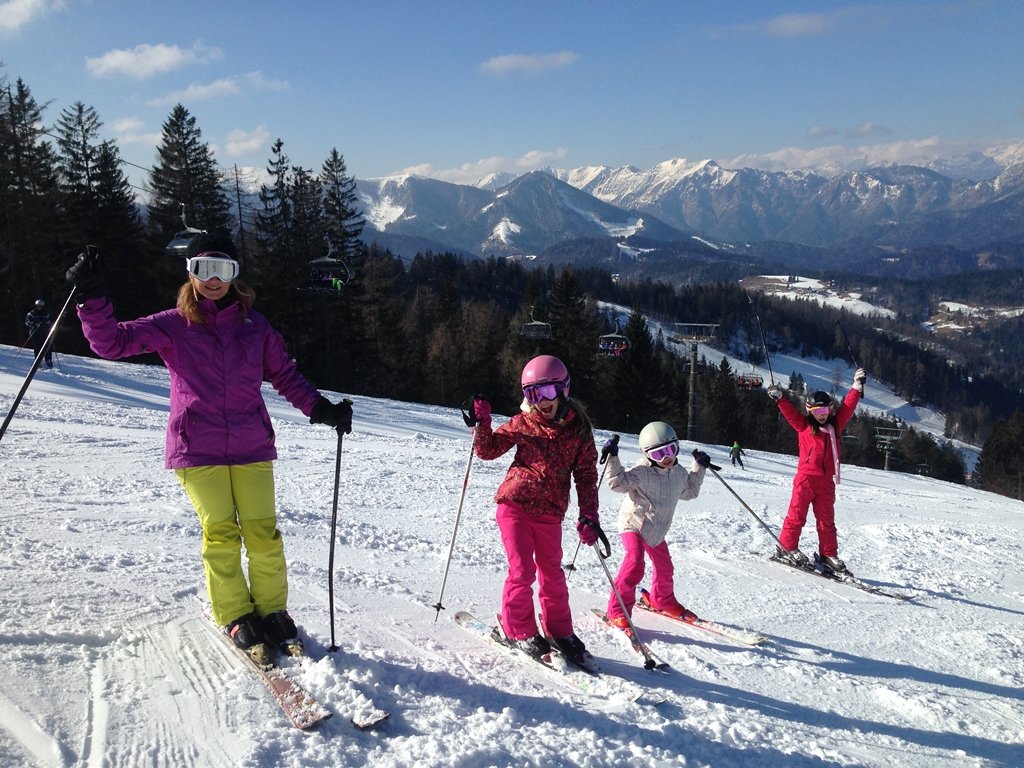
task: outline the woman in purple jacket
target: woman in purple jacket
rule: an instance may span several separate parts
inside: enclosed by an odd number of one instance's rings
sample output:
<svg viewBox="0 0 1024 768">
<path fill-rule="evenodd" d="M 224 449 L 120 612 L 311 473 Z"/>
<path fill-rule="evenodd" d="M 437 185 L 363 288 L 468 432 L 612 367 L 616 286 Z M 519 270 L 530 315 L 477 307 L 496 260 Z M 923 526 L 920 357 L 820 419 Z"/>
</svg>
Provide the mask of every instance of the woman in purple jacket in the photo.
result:
<svg viewBox="0 0 1024 768">
<path fill-rule="evenodd" d="M 66 276 L 76 287 L 83 332 L 95 354 L 110 360 L 151 352 L 157 353 L 170 371 L 170 412 L 166 434 L 165 466 L 174 471 L 196 510 L 203 532 L 201 551 L 213 619 L 228 632 L 236 644 L 261 663 L 268 663 L 271 643 L 294 655 L 303 652 L 295 625 L 287 612 L 287 580 L 282 538 L 277 528 L 272 461 L 276 458 L 275 435 L 260 389 L 264 379 L 315 424 L 327 424 L 346 434 L 351 431 L 352 404 L 347 400 L 334 404 L 325 398 L 297 371 L 281 337 L 263 316 L 252 309 L 254 291 L 238 281 L 239 265 L 232 240 L 225 235 L 203 233 L 192 238 L 187 254 L 188 279 L 179 289 L 175 308 L 129 322 L 117 322 L 105 290 L 97 254 L 82 254 Z M 248 561 L 248 583 L 242 567 L 241 551 L 244 544 Z"/>
</svg>

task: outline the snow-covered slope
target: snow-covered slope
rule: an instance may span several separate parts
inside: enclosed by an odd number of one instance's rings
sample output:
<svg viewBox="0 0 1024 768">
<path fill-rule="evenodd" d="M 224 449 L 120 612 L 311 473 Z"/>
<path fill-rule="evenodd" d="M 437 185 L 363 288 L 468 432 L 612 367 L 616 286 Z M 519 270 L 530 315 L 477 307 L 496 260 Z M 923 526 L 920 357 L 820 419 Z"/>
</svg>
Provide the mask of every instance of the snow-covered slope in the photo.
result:
<svg viewBox="0 0 1024 768">
<path fill-rule="evenodd" d="M 337 716 L 307 735 L 290 729 L 264 690 L 203 623 L 198 523 L 172 473 L 161 469 L 167 386 L 164 369 L 62 356 L 59 369 L 38 374 L 1 443 L 0 655 L 6 662 L 0 689 L 0 766 L 196 766 L 655 766 L 878 766 L 912 768 L 1024 765 L 1024 578 L 1020 570 L 1024 504 L 995 495 L 919 477 L 847 467 L 837 500 L 842 554 L 854 572 L 875 583 L 919 596 L 907 605 L 787 570 L 763 559 L 773 543 L 721 482 L 709 475 L 698 499 L 680 504 L 671 534 L 678 595 L 688 606 L 714 620 L 767 633 L 772 644 L 755 650 L 675 628 L 660 618 L 637 615 L 639 629 L 674 669 L 669 675 L 649 672 L 588 613 L 607 599 L 607 581 L 593 550 L 581 550 L 569 585 L 578 631 L 609 674 L 643 685 L 666 699 L 656 707 L 581 695 L 495 653 L 453 625 L 449 617 L 460 607 L 489 618 L 498 606 L 505 564 L 490 500 L 512 457 L 472 464 L 440 618 L 435 611 L 470 449 L 469 435 L 457 410 L 356 397 L 354 434 L 344 438 L 334 574 L 336 621 L 332 628 L 328 608 L 328 560 L 336 438 L 268 392 L 280 455 L 276 468 L 280 523 L 290 564 L 291 610 L 306 632 L 311 658 L 293 671 Z M 724 446 L 704 446 L 724 467 L 720 476 L 776 530 L 788 500 L 793 458 L 751 451 L 745 472 L 729 467 Z M 0 410 L 6 413 L 30 364 L 28 354 L 3 346 L 0 350 Z M 374 732 L 359 733 L 346 720 L 368 697 L 392 712 L 392 719 Z M 620 498 L 603 488 L 601 513 L 610 532 Z M 621 455 L 629 463 L 638 457 L 635 435 L 624 435 Z M 567 560 L 577 542 L 568 522 L 564 539 Z M 614 546 L 610 567 L 617 568 L 622 548 Z M 333 628 L 341 651 L 328 653 Z M 811 525 L 803 549 L 815 546 Z"/>
</svg>

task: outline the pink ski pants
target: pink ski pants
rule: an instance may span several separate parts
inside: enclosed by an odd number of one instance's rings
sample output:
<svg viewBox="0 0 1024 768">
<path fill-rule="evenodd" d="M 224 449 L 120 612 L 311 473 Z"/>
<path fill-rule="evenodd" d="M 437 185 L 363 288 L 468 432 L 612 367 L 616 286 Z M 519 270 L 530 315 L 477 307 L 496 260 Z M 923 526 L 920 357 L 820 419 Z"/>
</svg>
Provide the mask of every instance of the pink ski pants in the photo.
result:
<svg viewBox="0 0 1024 768">
<path fill-rule="evenodd" d="M 542 624 L 553 638 L 567 637 L 573 633 L 568 591 L 562 565 L 562 521 L 550 515 L 531 515 L 516 507 L 499 503 L 496 514 L 496 519 L 508 560 L 508 572 L 503 589 L 500 620 L 507 636 L 519 640 L 538 634 L 533 595 L 533 582 L 537 580 Z"/>
</svg>

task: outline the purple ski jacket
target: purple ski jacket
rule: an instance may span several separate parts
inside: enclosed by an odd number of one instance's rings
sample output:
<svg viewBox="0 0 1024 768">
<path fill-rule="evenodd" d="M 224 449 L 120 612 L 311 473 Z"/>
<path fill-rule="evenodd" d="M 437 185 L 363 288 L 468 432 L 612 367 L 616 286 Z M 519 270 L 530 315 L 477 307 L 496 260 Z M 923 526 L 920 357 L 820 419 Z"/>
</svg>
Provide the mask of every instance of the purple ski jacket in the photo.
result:
<svg viewBox="0 0 1024 768">
<path fill-rule="evenodd" d="M 308 417 L 320 393 L 300 374 L 287 352 L 283 339 L 261 314 L 249 309 L 242 321 L 242 306 L 236 302 L 220 309 L 209 299 L 199 301 L 205 324 L 190 323 L 176 308 L 128 322 L 117 322 L 109 298 L 92 298 L 77 307 L 84 334 L 96 355 L 112 360 L 155 351 L 160 356 L 170 373 L 170 412 L 166 434 L 165 466 L 170 469 L 217 465 L 238 465 L 276 459 L 275 436 L 261 390 L 263 380 L 267 379 L 280 394 Z"/>
</svg>

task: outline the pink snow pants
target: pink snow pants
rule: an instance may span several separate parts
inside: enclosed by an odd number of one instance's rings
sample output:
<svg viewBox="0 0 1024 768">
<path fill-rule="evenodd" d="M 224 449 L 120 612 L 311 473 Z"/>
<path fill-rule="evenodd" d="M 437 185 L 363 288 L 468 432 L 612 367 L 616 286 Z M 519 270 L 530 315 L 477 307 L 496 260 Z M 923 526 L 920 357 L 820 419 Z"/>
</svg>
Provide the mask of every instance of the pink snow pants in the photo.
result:
<svg viewBox="0 0 1024 768">
<path fill-rule="evenodd" d="M 798 474 L 794 478 L 791 500 L 779 537 L 783 547 L 791 551 L 797 548 L 802 530 L 807 518 L 809 507 L 813 508 L 818 537 L 819 553 L 823 556 L 838 556 L 837 532 L 834 521 L 835 484 L 831 476 L 814 476 Z"/>
<path fill-rule="evenodd" d="M 622 532 L 621 539 L 624 550 L 624 558 L 614 583 L 625 607 L 631 617 L 636 600 L 636 587 L 643 578 L 645 570 L 645 554 L 650 557 L 652 565 L 652 587 L 650 593 L 652 602 L 655 607 L 664 609 L 675 607 L 678 603 L 674 594 L 673 581 L 674 568 L 667 542 L 663 541 L 657 547 L 651 547 L 638 532 Z M 614 593 L 610 593 L 606 614 L 611 618 L 623 616 L 623 611 Z"/>
<path fill-rule="evenodd" d="M 555 638 L 567 637 L 573 633 L 568 591 L 562 565 L 562 521 L 550 515 L 531 515 L 516 507 L 500 503 L 497 508 L 496 519 L 508 560 L 508 572 L 503 589 L 500 621 L 507 635 L 516 640 L 528 638 L 538 634 L 533 595 L 533 581 L 537 578 L 542 622 L 548 633 Z"/>
</svg>

